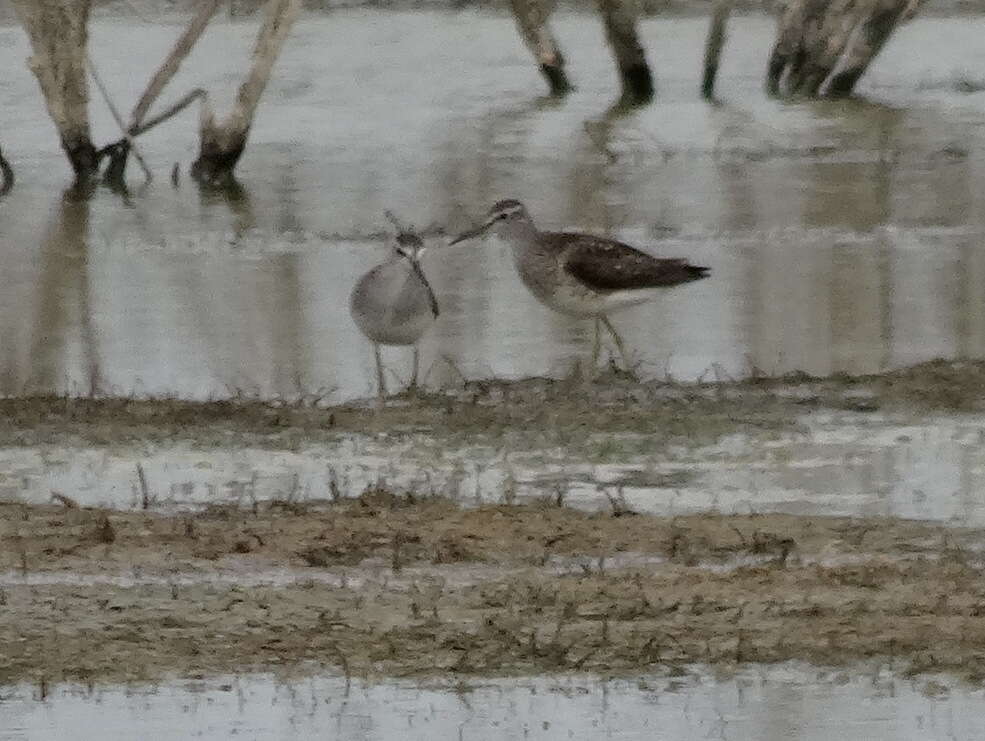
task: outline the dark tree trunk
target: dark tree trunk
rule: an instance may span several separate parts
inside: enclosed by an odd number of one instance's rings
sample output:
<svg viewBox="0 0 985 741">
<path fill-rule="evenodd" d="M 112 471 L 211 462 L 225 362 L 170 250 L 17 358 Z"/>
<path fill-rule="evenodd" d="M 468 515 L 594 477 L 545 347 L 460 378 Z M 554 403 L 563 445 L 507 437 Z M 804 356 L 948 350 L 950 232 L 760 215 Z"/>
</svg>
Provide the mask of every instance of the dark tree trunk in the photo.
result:
<svg viewBox="0 0 985 741">
<path fill-rule="evenodd" d="M 268 0 L 264 22 L 259 32 L 253 55 L 253 64 L 246 79 L 240 87 L 231 113 L 221 122 L 217 121 L 207 98 L 203 97 L 200 125 L 200 152 L 191 169 L 191 175 L 203 184 L 221 186 L 227 185 L 233 181 L 233 171 L 244 150 L 259 100 L 268 81 L 274 64 L 300 10 L 301 0 Z"/>
<path fill-rule="evenodd" d="M 564 68 L 564 58 L 547 24 L 550 13 L 550 7 L 541 0 L 511 0 L 511 6 L 519 31 L 527 46 L 534 55 L 549 86 L 551 95 L 559 97 L 573 90 Z"/>
<path fill-rule="evenodd" d="M 811 97 L 841 97 L 849 95 L 896 28 L 915 14 L 924 0 L 793 0 L 780 18 L 776 43 L 772 52 L 767 73 L 767 88 L 771 93 Z"/>
<path fill-rule="evenodd" d="M 15 177 L 13 169 L 0 150 L 0 197 L 5 196 L 12 188 L 15 181 Z"/>
<path fill-rule="evenodd" d="M 828 95 L 834 97 L 842 97 L 850 94 L 870 63 L 882 49 L 891 34 L 907 12 L 906 4 L 900 2 L 877 4 L 857 30 L 858 36 L 855 43 L 847 52 L 839 68 L 828 83 Z"/>
<path fill-rule="evenodd" d="M 766 70 L 766 86 L 769 94 L 811 97 L 843 97 L 851 94 L 855 86 L 896 28 L 916 14 L 926 0 L 790 0 L 779 18 L 775 41 Z M 712 96 L 731 0 L 717 0 L 706 44 L 702 91 L 707 99 Z"/>
<path fill-rule="evenodd" d="M 208 121 L 203 122 L 200 128 L 200 152 L 191 169 L 191 176 L 202 183 L 221 187 L 231 184 L 234 179 L 233 171 L 246 146 L 249 129 L 241 130 L 229 130 L 215 124 L 211 116 Z"/>
<path fill-rule="evenodd" d="M 61 142 L 78 181 L 90 180 L 98 175 L 99 157 L 91 139 L 88 112 L 88 90 L 86 72 L 87 27 L 92 0 L 15 0 L 14 7 L 31 43 L 33 53 L 28 64 L 37 78 L 46 102 L 48 111 L 58 131 Z"/>
<path fill-rule="evenodd" d="M 598 0 L 598 6 L 604 22 L 607 37 L 619 70 L 622 83 L 622 97 L 621 102 L 625 105 L 640 105 L 651 101 L 655 92 L 653 77 L 645 56 L 645 52 L 639 38 L 636 26 L 636 12 L 628 5 L 634 0 Z"/>
</svg>

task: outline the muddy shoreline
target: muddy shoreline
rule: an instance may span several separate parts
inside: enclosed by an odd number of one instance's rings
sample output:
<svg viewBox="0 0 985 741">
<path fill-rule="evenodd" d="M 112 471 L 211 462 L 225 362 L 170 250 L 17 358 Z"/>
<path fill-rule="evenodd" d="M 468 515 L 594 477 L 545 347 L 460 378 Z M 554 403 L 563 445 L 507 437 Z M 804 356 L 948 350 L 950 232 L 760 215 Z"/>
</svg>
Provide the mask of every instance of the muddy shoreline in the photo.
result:
<svg viewBox="0 0 985 741">
<path fill-rule="evenodd" d="M 149 681 L 255 670 L 343 673 L 359 677 L 436 676 L 486 677 L 579 671 L 608 675 L 677 670 L 691 663 L 727 667 L 752 662 L 802 661 L 821 666 L 852 666 L 861 660 L 883 662 L 899 673 L 951 673 L 978 684 L 985 680 L 985 534 L 980 530 L 890 517 L 830 517 L 796 514 L 654 516 L 636 513 L 617 495 L 597 512 L 570 508 L 563 484 L 538 496 L 482 503 L 447 497 L 435 488 L 341 490 L 326 482 L 323 491 L 182 509 L 156 506 L 126 511 L 80 506 L 69 490 L 56 492 L 47 506 L 9 499 L 0 506 L 0 683 Z M 310 400 L 185 402 L 177 400 L 30 398 L 0 400 L 0 444 L 9 449 L 47 450 L 192 445 L 205 455 L 238 447 L 300 450 L 319 441 L 364 438 L 387 444 L 424 436 L 438 450 L 485 445 L 505 452 L 555 446 L 575 461 L 582 455 L 618 457 L 618 448 L 600 450 L 597 441 L 628 434 L 649 452 L 713 442 L 732 433 L 754 431 L 758 446 L 814 412 L 847 411 L 918 419 L 932 414 L 980 419 L 985 402 L 985 363 L 939 363 L 878 376 L 813 379 L 802 376 L 704 384 L 640 383 L 616 373 L 593 383 L 580 378 L 477 383 L 416 398 L 397 398 L 381 413 L 364 403 L 325 407 Z"/>
<path fill-rule="evenodd" d="M 518 381 L 471 381 L 459 387 L 392 399 L 383 411 L 374 410 L 371 400 L 328 406 L 315 397 L 266 400 L 235 398 L 207 402 L 139 398 L 30 396 L 0 399 L 0 447 L 188 442 L 199 448 L 239 446 L 290 449 L 353 435 L 400 437 L 424 434 L 449 443 L 573 447 L 598 434 L 641 433 L 656 447 L 685 440 L 696 445 L 732 432 L 789 428 L 804 413 L 826 410 L 896 413 L 917 418 L 933 412 L 962 414 L 985 411 L 985 361 L 938 361 L 880 375 L 815 378 L 800 373 L 777 378 L 753 376 L 746 380 L 688 384 L 669 381 L 639 382 L 617 371 L 589 380 L 576 375 L 562 380 L 541 378 Z"/>
<path fill-rule="evenodd" d="M 10 505 L 0 508 L 0 586 L 1 683 L 146 681 L 256 670 L 331 671 L 359 677 L 500 676 L 582 671 L 614 676 L 644 671 L 676 671 L 693 662 L 730 668 L 747 662 L 802 661 L 821 666 L 849 666 L 878 659 L 902 674 L 949 672 L 978 684 L 985 679 L 985 584 L 982 577 L 983 533 L 918 522 L 768 515 L 744 517 L 696 516 L 670 519 L 616 512 L 589 514 L 551 504 L 462 508 L 443 499 L 412 499 L 376 490 L 357 499 L 295 506 L 273 503 L 253 511 L 225 508 L 181 515 Z"/>
</svg>

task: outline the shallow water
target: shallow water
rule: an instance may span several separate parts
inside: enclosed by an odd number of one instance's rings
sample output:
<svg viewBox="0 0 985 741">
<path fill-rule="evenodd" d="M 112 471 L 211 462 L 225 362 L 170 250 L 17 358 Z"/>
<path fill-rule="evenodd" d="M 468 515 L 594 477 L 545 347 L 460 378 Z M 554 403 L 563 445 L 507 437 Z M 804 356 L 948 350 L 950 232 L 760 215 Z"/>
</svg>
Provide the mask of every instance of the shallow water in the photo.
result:
<svg viewBox="0 0 985 741">
<path fill-rule="evenodd" d="M 611 496 L 621 497 L 632 510 L 668 516 L 712 511 L 729 514 L 764 512 L 871 517 L 885 516 L 942 521 L 972 527 L 985 525 L 985 503 L 979 493 L 985 488 L 985 418 L 979 415 L 902 421 L 874 413 L 836 412 L 803 416 L 794 431 L 758 436 L 747 434 L 728 435 L 713 446 L 682 446 L 651 454 L 646 438 L 606 436 L 580 450 L 553 449 L 504 452 L 490 447 L 449 448 L 439 446 L 428 436 L 400 440 L 347 437 L 335 445 L 313 446 L 295 452 L 252 449 L 199 449 L 178 445 L 155 448 L 0 448 L 0 501 L 47 503 L 53 493 L 67 494 L 84 506 L 180 510 L 227 502 L 244 507 L 269 500 L 306 501 L 329 498 L 333 479 L 340 495 L 355 496 L 376 483 L 397 491 L 442 495 L 467 504 L 502 501 L 512 495 L 520 501 L 563 493 L 565 504 L 588 509 L 609 509 Z M 142 466 L 147 489 L 143 491 L 137 466 Z"/>
<path fill-rule="evenodd" d="M 579 91 L 559 105 L 539 98 L 543 86 L 508 17 L 473 13 L 342 11 L 303 18 L 279 62 L 239 170 L 243 191 L 235 200 L 202 195 L 186 180 L 174 191 L 167 175 L 174 160 L 186 167 L 198 146 L 192 111 L 152 132 L 140 143 L 158 178 L 143 191 L 135 168 L 129 201 L 102 190 L 85 204 L 62 201 L 68 173 L 25 60 L 27 43 L 17 27 L 0 28 L 5 151 L 18 169 L 18 186 L 0 205 L 0 243 L 5 255 L 0 281 L 0 394 L 38 391 L 164 394 L 201 398 L 240 392 L 289 397 L 308 391 L 338 400 L 370 393 L 372 354 L 345 310 L 348 292 L 359 274 L 381 258 L 385 207 L 416 224 L 463 228 L 500 196 L 522 197 L 543 227 L 592 229 L 713 267 L 713 278 L 674 291 L 615 320 L 650 375 L 691 379 L 712 373 L 739 376 L 749 371 L 869 372 L 937 357 L 985 357 L 985 216 L 985 93 L 956 93 L 955 82 L 985 69 L 985 19 L 921 19 L 899 32 L 860 89 L 867 101 L 786 105 L 765 98 L 760 86 L 773 23 L 763 17 L 736 18 L 720 81 L 723 105 L 710 107 L 696 98 L 703 19 L 649 19 L 641 27 L 659 82 L 658 103 L 620 118 L 606 115 L 617 81 L 595 16 L 563 15 L 556 22 Z M 445 312 L 424 343 L 424 364 L 434 385 L 469 377 L 563 374 L 591 352 L 591 326 L 540 308 L 517 281 L 507 251 L 494 240 L 442 252 L 438 237 L 426 265 Z M 94 23 L 92 49 L 96 64 L 122 108 L 127 109 L 179 30 L 178 19 L 103 16 Z M 220 18 L 185 65 L 170 96 L 202 84 L 224 106 L 233 91 L 257 21 Z M 93 101 L 95 139 L 105 143 L 117 133 L 101 102 Z M 407 377 L 409 352 L 386 353 L 396 375 Z"/>
<path fill-rule="evenodd" d="M 585 677 L 488 681 L 477 686 L 424 688 L 407 683 L 353 684 L 347 689 L 345 679 L 322 677 L 288 683 L 263 675 L 128 688 L 94 689 L 56 687 L 41 701 L 38 688 L 22 685 L 5 690 L 0 705 L 5 721 L 0 731 L 2 741 L 73 739 L 79 728 L 98 729 L 101 738 L 208 739 L 239 737 L 254 739 L 317 738 L 362 741 L 457 739 L 464 741 L 530 739 L 549 741 L 556 739 L 724 739 L 728 741 L 826 741 L 837 738 L 895 741 L 969 740 L 985 735 L 985 694 L 927 681 L 903 682 L 876 671 L 863 678 L 784 665 L 717 679 L 702 672 L 679 678 L 654 677 L 603 682 Z"/>
</svg>

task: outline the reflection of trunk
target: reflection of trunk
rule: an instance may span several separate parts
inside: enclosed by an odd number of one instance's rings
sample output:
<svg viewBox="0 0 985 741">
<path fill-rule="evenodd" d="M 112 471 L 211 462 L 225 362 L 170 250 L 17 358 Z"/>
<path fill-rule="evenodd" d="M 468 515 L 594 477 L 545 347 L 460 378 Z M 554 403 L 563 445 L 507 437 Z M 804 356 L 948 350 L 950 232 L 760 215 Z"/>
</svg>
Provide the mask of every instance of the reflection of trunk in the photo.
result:
<svg viewBox="0 0 985 741">
<path fill-rule="evenodd" d="M 301 396 L 316 389 L 305 388 L 304 362 L 302 356 L 303 333 L 301 287 L 301 273 L 300 258 L 298 253 L 274 256 L 269 273 L 273 292 L 272 303 L 272 329 L 270 356 L 272 371 L 271 383 L 273 392 L 279 395 L 289 395 L 293 392 Z"/>
<path fill-rule="evenodd" d="M 84 181 L 97 175 L 99 158 L 91 140 L 88 113 L 88 92 L 86 75 L 87 24 L 92 0 L 14 0 L 14 6 L 31 42 L 33 52 L 29 64 L 39 83 L 50 115 L 59 133 L 60 139 L 78 180 Z"/>
<path fill-rule="evenodd" d="M 5 158 L 0 149 L 0 197 L 6 195 L 13 187 L 15 178 L 13 169 Z"/>
<path fill-rule="evenodd" d="M 545 0 L 511 0 L 511 6 L 520 32 L 526 44 L 535 56 L 554 96 L 561 96 L 570 91 L 571 87 L 564 70 L 564 59 L 547 23 L 550 12 L 550 8 Z"/>
<path fill-rule="evenodd" d="M 269 0 L 263 25 L 260 30 L 254 51 L 252 67 L 247 78 L 240 87 L 232 111 L 224 121 L 217 122 L 208 100 L 203 98 L 200 125 L 200 153 L 192 168 L 192 175 L 201 182 L 216 184 L 228 183 L 232 178 L 232 172 L 243 151 L 258 103 L 270 76 L 273 65 L 300 9 L 301 0 Z"/>
<path fill-rule="evenodd" d="M 607 38 L 612 49 L 622 80 L 622 100 L 624 104 L 635 105 L 649 102 L 654 94 L 654 85 L 650 69 L 646 60 L 644 50 L 637 34 L 635 10 L 627 5 L 634 0 L 598 0 L 599 10 L 603 17 Z"/>
<path fill-rule="evenodd" d="M 59 386 L 72 376 L 71 370 L 63 367 L 66 356 L 70 355 L 69 345 L 73 323 L 77 326 L 81 355 L 86 367 L 86 392 L 95 394 L 101 384 L 90 305 L 87 244 L 89 209 L 88 193 L 71 188 L 63 196 L 56 222 L 45 237 L 42 247 L 35 334 L 31 347 L 30 362 L 34 373 L 31 380 L 35 391 L 43 393 L 58 393 L 64 391 Z"/>
</svg>

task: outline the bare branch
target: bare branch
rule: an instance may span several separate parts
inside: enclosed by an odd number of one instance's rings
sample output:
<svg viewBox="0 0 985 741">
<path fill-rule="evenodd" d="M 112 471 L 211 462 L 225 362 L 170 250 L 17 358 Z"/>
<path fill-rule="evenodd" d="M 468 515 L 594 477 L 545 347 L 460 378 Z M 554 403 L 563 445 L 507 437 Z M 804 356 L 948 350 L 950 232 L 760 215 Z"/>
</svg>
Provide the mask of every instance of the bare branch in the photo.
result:
<svg viewBox="0 0 985 741">
<path fill-rule="evenodd" d="M 128 132 L 135 137 L 139 131 L 147 131 L 140 126 L 151 107 L 166 86 L 178 71 L 182 63 L 195 45 L 223 0 L 204 0 L 199 11 L 176 42 L 171 52 L 158 69 L 132 112 Z"/>
<path fill-rule="evenodd" d="M 99 74 L 91 56 L 87 55 L 87 60 L 90 74 L 113 117 L 117 123 L 124 137 L 128 150 L 132 151 L 143 171 L 148 182 L 153 179 L 152 173 L 146 162 L 136 147 L 118 109 L 110 97 L 108 91 Z M 119 172 L 121 181 L 123 173 Z M 125 160 L 122 165 L 125 167 Z"/>
<path fill-rule="evenodd" d="M 177 102 L 161 113 L 143 122 L 135 128 L 131 127 L 129 132 L 131 136 L 135 137 L 143 134 L 160 124 L 178 114 L 196 100 L 202 98 L 207 98 L 207 92 L 201 88 L 195 88 Z"/>
</svg>

